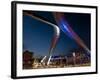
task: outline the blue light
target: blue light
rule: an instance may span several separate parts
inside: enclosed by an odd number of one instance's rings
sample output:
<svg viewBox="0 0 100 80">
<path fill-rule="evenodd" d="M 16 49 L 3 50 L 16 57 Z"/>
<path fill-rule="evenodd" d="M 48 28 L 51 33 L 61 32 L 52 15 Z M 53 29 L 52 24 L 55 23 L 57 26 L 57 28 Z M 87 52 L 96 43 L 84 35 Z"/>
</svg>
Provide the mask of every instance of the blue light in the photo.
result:
<svg viewBox="0 0 100 80">
<path fill-rule="evenodd" d="M 59 26 L 62 31 L 68 36 L 72 39 L 72 35 L 69 29 L 68 28 L 68 24 L 66 23 L 65 25 L 64 20 L 62 20 L 59 22 Z"/>
<path fill-rule="evenodd" d="M 67 26 L 63 23 L 62 24 L 64 29 L 68 31 L 70 34 L 70 32 Z"/>
</svg>

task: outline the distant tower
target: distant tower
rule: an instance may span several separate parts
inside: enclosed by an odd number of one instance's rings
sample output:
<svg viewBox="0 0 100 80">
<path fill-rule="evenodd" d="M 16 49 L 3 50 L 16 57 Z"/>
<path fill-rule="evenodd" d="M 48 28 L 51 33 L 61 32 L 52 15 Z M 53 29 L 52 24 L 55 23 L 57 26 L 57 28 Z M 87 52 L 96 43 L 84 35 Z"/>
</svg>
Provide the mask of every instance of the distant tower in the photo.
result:
<svg viewBox="0 0 100 80">
<path fill-rule="evenodd" d="M 73 54 L 72 52 L 73 57 L 74 67 L 76 64 L 76 55 L 74 51 Z"/>
</svg>

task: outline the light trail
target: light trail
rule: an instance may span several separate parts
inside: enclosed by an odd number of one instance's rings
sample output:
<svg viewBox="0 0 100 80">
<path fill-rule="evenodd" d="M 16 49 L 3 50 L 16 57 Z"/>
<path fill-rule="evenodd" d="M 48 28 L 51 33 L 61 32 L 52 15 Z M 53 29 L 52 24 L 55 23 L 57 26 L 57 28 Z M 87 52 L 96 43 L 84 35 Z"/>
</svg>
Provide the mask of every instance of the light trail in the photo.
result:
<svg viewBox="0 0 100 80">
<path fill-rule="evenodd" d="M 70 26 L 68 23 L 68 20 L 67 22 L 64 16 L 64 14 L 60 13 L 54 13 L 54 16 L 57 23 L 60 29 L 68 36 L 76 41 L 77 43 L 78 44 L 82 47 L 90 54 L 90 50 L 88 48 L 84 43 L 82 39 L 78 36 Z"/>
</svg>

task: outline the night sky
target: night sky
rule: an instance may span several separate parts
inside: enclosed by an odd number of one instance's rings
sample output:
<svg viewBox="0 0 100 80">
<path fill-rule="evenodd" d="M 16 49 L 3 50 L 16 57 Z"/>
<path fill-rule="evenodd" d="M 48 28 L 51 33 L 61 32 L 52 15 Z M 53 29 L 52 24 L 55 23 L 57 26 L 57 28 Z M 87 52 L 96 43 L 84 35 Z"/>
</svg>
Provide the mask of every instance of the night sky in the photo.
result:
<svg viewBox="0 0 100 80">
<path fill-rule="evenodd" d="M 42 56 L 47 55 L 50 47 L 52 36 L 53 38 L 53 28 L 49 25 L 34 19 L 28 16 L 24 15 L 23 16 L 23 51 L 28 50 L 35 53 L 34 55 L 37 56 Z M 91 26 L 90 23 L 90 14 L 76 13 L 64 13 L 66 19 L 71 27 L 84 42 L 90 50 L 90 29 L 91 31 L 90 26 Z M 67 36 L 60 30 L 61 34 L 60 32 L 60 37 L 54 50 L 53 55 L 66 55 L 68 54 L 70 50 L 80 48 L 80 47 L 74 40 Z M 57 25 L 57 23 L 56 23 L 52 14 L 52 12 L 43 12 L 39 11 L 37 12 L 35 11 L 36 14 L 45 18 L 49 21 Z M 30 12 L 29 10 L 28 12 Z"/>
</svg>

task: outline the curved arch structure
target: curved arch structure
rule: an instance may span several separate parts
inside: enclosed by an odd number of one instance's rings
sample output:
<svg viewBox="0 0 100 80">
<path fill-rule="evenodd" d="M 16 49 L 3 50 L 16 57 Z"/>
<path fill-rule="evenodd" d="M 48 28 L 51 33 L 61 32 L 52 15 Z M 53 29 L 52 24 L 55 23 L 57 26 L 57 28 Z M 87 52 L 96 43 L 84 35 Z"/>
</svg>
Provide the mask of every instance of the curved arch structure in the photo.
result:
<svg viewBox="0 0 100 80">
<path fill-rule="evenodd" d="M 55 46 L 60 35 L 60 30 L 58 26 L 50 22 L 45 20 L 38 17 L 33 14 L 32 14 L 25 12 L 24 11 L 24 15 L 30 16 L 31 17 L 42 22 L 47 24 L 51 26 L 49 27 L 53 27 L 54 31 L 54 33 L 51 43 L 49 51 L 49 52 L 48 56 L 49 54 L 49 58 L 47 64 L 48 65 L 49 65 L 51 57 L 52 52 L 55 47 Z M 45 62 L 43 61 L 45 60 L 47 56 L 44 56 L 42 60 L 41 61 L 41 62 Z"/>
</svg>

